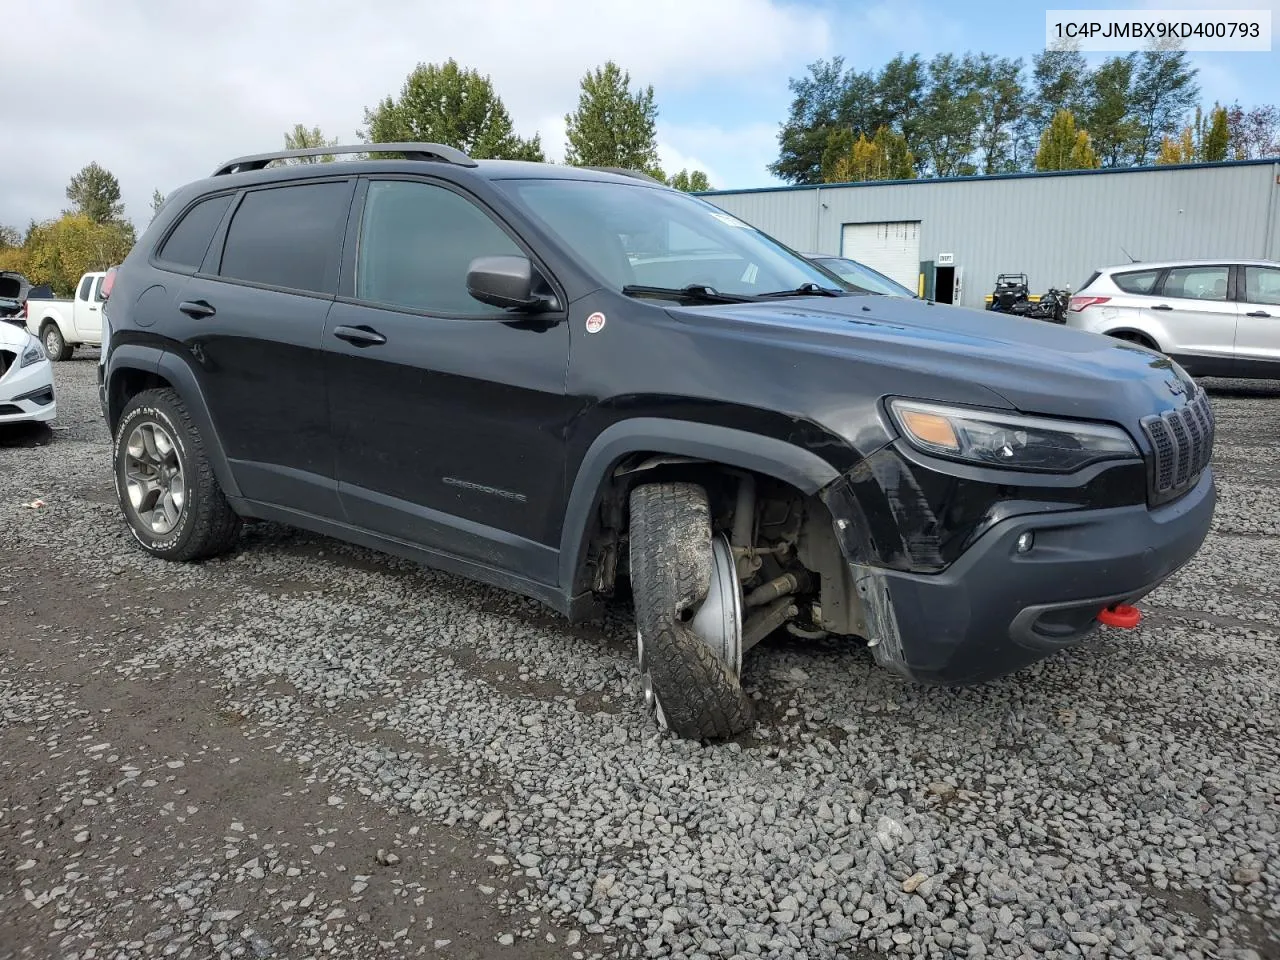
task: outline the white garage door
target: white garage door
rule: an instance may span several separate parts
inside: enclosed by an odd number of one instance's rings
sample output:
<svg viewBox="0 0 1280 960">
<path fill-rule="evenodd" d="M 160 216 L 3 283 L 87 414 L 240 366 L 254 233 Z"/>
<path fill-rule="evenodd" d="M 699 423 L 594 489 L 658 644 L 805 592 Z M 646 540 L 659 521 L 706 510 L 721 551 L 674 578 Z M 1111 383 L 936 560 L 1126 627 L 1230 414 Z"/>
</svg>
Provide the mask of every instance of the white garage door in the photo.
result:
<svg viewBox="0 0 1280 960">
<path fill-rule="evenodd" d="M 906 221 L 899 222 L 843 224 L 841 255 L 861 262 L 883 273 L 914 291 L 918 288 L 920 256 L 920 221 Z"/>
</svg>

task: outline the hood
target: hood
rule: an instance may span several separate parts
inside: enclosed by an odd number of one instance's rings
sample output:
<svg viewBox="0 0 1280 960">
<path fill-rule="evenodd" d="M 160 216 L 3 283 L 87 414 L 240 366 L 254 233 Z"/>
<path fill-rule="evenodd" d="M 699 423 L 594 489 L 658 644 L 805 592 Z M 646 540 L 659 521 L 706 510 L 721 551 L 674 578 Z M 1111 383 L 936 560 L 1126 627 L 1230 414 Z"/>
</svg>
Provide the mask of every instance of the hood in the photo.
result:
<svg viewBox="0 0 1280 960">
<path fill-rule="evenodd" d="M 1128 421 L 1186 403 L 1188 389 L 1167 357 L 1136 345 L 1042 321 L 915 300 L 878 296 L 852 296 L 837 298 L 803 298 L 671 310 L 677 318 L 706 325 L 710 314 L 732 328 L 734 334 L 773 341 L 778 347 L 845 357 L 854 363 L 902 371 L 900 395 L 911 396 L 912 373 L 928 381 L 943 379 L 980 385 L 1024 413 L 1105 421 Z"/>
<path fill-rule="evenodd" d="M 34 338 L 21 326 L 12 323 L 0 321 L 0 349 L 19 352 L 27 346 Z"/>
</svg>

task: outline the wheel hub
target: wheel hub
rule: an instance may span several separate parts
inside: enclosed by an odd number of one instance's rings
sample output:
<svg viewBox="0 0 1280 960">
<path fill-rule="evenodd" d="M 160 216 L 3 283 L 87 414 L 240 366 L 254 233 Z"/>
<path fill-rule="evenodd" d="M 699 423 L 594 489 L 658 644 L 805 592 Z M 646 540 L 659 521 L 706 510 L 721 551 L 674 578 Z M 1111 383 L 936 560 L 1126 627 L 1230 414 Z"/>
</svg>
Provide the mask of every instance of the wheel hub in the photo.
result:
<svg viewBox="0 0 1280 960">
<path fill-rule="evenodd" d="M 131 507 L 139 522 L 152 534 L 163 536 L 173 531 L 180 521 L 185 503 L 185 480 L 177 445 L 169 432 L 157 422 L 144 422 L 133 428 L 124 449 L 124 470 L 127 496 Z"/>
</svg>

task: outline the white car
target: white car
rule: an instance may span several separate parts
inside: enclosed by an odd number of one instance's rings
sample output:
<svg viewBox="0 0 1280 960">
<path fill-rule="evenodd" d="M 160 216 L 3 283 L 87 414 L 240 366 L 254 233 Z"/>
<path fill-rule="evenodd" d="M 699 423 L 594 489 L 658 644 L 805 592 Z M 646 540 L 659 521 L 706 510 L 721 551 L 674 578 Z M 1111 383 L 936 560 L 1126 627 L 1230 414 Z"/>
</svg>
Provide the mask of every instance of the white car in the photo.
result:
<svg viewBox="0 0 1280 960">
<path fill-rule="evenodd" d="M 39 340 L 21 327 L 10 323 L 0 322 L 0 425 L 17 422 L 33 422 L 50 421 L 56 417 L 56 403 L 51 364 Z"/>
<path fill-rule="evenodd" d="M 1224 259 L 1150 263 L 1137 262 L 1097 271 L 1071 299 L 1066 322 L 1069 326 L 1134 342 L 1169 355 L 1193 375 L 1269 379 L 1280 379 L 1280 262 Z"/>
</svg>

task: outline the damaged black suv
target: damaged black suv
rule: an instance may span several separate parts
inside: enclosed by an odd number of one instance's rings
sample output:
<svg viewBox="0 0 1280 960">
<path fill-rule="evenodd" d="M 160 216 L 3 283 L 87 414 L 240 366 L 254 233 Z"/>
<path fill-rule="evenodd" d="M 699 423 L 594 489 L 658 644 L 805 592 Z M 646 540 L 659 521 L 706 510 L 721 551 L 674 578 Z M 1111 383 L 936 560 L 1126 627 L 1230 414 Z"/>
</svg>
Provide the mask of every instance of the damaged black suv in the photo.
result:
<svg viewBox="0 0 1280 960">
<path fill-rule="evenodd" d="M 100 370 L 101 402 L 112 434 L 117 491 L 128 527 L 145 550 L 170 560 L 197 561 L 232 549 L 242 518 L 268 518 L 407 557 L 537 598 L 572 618 L 590 617 L 625 583 L 634 597 L 642 691 L 660 723 L 689 738 L 729 737 L 750 724 L 750 700 L 741 687 L 744 653 L 776 629 L 868 644 L 880 665 L 923 683 L 960 684 L 992 679 L 1075 644 L 1167 578 L 1199 549 L 1213 517 L 1213 418 L 1204 393 L 1174 362 L 1139 346 L 1024 319 L 843 290 L 835 277 L 719 208 L 634 174 L 530 163 L 478 161 L 436 144 L 364 145 L 241 157 L 172 195 L 111 281 Z M 364 154 L 374 148 L 394 157 L 312 165 L 272 162 L 314 154 Z"/>
</svg>

